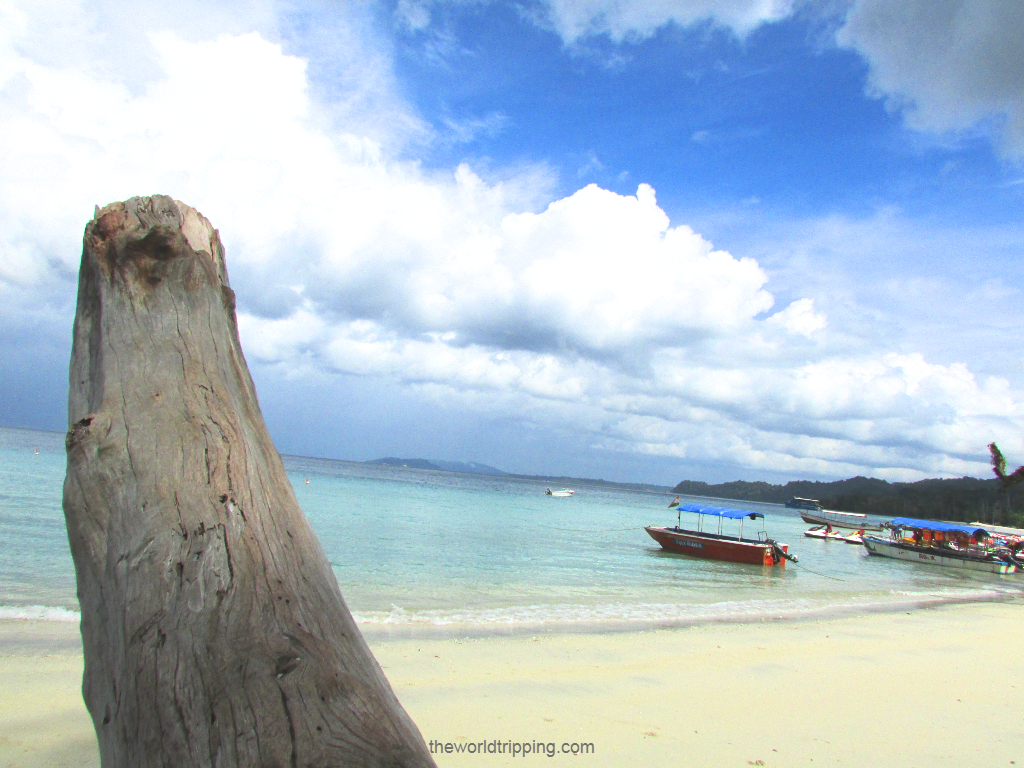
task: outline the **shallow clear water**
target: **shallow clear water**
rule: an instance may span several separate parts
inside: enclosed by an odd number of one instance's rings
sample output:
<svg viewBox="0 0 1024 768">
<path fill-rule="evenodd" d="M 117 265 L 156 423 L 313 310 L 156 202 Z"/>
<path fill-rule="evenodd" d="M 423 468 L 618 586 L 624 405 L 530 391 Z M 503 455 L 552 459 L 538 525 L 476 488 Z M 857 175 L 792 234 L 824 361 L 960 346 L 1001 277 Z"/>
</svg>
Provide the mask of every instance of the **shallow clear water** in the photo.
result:
<svg viewBox="0 0 1024 768">
<path fill-rule="evenodd" d="M 801 562 L 783 570 L 697 560 L 664 552 L 642 529 L 644 524 L 675 525 L 677 512 L 666 507 L 673 495 L 578 486 L 572 498 L 546 497 L 543 483 L 295 457 L 284 457 L 294 489 L 331 562 L 348 605 L 364 627 L 395 630 L 447 628 L 478 632 L 553 629 L 586 625 L 609 628 L 711 621 L 798 617 L 838 611 L 892 610 L 935 601 L 989 599 L 1022 594 L 1024 576 L 995 576 L 868 557 L 863 547 L 804 538 L 805 525 L 796 512 L 774 504 L 735 503 L 765 513 L 769 536 L 788 543 Z M 0 428 L 0 532 L 6 545 L 0 549 L 0 618 L 25 615 L 68 619 L 76 609 L 74 574 L 63 522 L 61 491 L 65 467 L 63 435 Z"/>
</svg>

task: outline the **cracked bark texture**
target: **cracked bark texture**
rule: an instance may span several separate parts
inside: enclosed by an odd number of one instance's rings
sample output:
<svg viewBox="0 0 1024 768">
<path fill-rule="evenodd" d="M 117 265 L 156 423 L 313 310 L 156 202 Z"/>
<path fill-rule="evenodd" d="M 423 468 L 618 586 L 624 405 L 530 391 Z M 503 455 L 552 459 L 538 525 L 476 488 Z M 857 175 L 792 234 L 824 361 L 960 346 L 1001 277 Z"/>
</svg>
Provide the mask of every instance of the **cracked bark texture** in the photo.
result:
<svg viewBox="0 0 1024 768">
<path fill-rule="evenodd" d="M 85 661 L 83 695 L 95 724 L 103 768 L 278 766 L 434 766 L 422 737 L 398 702 L 345 606 L 330 565 L 300 509 L 263 420 L 238 338 L 234 305 L 218 233 L 197 211 L 164 195 L 108 204 L 85 228 L 71 364 L 64 511 L 76 570 Z"/>
</svg>

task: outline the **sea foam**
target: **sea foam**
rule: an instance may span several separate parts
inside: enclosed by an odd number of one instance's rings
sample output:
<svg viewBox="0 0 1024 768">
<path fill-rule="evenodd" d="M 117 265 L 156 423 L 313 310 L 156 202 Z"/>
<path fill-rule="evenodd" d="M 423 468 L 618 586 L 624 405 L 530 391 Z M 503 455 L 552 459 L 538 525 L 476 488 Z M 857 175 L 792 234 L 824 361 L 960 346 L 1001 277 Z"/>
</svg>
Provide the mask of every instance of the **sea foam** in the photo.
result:
<svg viewBox="0 0 1024 768">
<path fill-rule="evenodd" d="M 0 620 L 28 620 L 73 623 L 79 622 L 82 614 L 64 608 L 38 605 L 29 606 L 0 606 Z"/>
</svg>

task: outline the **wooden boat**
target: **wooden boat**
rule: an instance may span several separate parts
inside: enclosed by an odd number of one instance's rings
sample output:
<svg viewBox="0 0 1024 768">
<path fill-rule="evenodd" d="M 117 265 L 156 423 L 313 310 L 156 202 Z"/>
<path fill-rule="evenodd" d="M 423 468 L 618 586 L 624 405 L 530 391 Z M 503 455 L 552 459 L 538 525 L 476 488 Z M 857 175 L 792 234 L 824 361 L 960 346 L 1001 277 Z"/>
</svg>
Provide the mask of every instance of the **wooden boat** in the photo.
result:
<svg viewBox="0 0 1024 768">
<path fill-rule="evenodd" d="M 572 496 L 576 492 L 572 489 L 565 488 L 558 490 L 552 491 L 552 489 L 548 488 L 545 493 L 549 496 L 556 497 L 568 497 Z"/>
<path fill-rule="evenodd" d="M 763 514 L 746 510 L 729 509 L 697 504 L 682 504 L 677 507 L 680 513 L 676 527 L 644 526 L 649 535 L 667 551 L 699 558 L 774 567 L 784 567 L 786 559 L 797 563 L 797 556 L 788 554 L 788 546 L 768 538 L 763 526 L 756 539 L 743 538 L 743 523 L 745 519 L 764 519 Z M 698 514 L 697 530 L 681 528 L 681 511 Z M 740 524 L 738 536 L 722 534 L 722 524 L 725 519 L 737 520 Z M 718 520 L 718 533 L 703 531 L 705 516 Z"/>
<path fill-rule="evenodd" d="M 828 525 L 855 530 L 864 530 L 881 531 L 881 524 L 868 523 L 864 514 L 843 512 L 819 509 L 818 511 L 801 511 L 801 518 L 806 522 L 813 525 Z"/>
<path fill-rule="evenodd" d="M 972 525 L 964 525 L 906 518 L 894 518 L 888 525 L 890 532 L 889 539 L 871 535 L 863 536 L 863 543 L 869 554 L 920 563 L 1002 574 L 1013 574 L 1018 567 L 1015 553 L 1005 546 L 992 546 L 992 538 L 984 528 Z"/>
</svg>

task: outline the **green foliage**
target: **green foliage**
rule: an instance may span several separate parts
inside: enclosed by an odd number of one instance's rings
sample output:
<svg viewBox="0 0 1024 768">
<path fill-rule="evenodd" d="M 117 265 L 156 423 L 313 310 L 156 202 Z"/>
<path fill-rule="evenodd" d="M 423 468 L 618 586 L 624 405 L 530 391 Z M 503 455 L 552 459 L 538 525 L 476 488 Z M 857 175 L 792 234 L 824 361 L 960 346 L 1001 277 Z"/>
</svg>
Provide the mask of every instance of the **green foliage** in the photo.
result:
<svg viewBox="0 0 1024 768">
<path fill-rule="evenodd" d="M 968 477 L 953 479 L 931 479 L 910 483 L 892 483 L 874 478 L 856 477 L 834 482 L 793 481 L 784 485 L 739 481 L 713 485 L 701 482 L 683 481 L 672 490 L 677 494 L 774 503 L 783 503 L 796 496 L 817 499 L 828 509 L 871 514 L 885 517 L 902 516 L 959 522 L 980 522 L 1024 528 L 1024 511 L 1020 488 L 1003 490 L 1000 479 L 984 480 Z"/>
<path fill-rule="evenodd" d="M 1008 490 L 1011 486 L 1024 481 L 1024 466 L 1020 466 L 1012 474 L 1006 475 L 1006 463 L 1005 458 L 994 442 L 988 445 L 990 452 L 993 471 L 999 479 L 1003 489 Z"/>
</svg>

